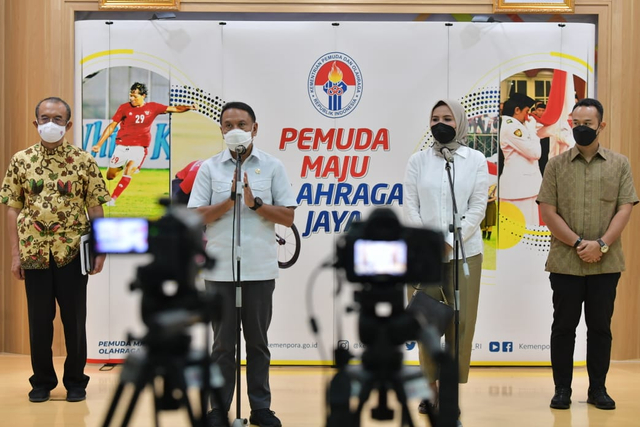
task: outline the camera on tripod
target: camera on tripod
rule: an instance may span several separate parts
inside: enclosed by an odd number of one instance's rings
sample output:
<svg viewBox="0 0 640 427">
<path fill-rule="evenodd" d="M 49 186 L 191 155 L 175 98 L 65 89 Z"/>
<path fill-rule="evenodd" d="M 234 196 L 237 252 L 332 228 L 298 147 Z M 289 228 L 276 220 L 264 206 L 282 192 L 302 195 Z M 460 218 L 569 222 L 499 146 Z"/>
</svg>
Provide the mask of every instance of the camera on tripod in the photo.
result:
<svg viewBox="0 0 640 427">
<path fill-rule="evenodd" d="M 130 355 L 125 362 L 119 384 L 103 425 L 108 427 L 114 415 L 125 386 L 129 384 L 134 385 L 134 391 L 123 419 L 122 427 L 128 424 L 141 391 L 148 385 L 153 389 L 156 413 L 161 410 L 173 410 L 186 407 L 192 426 L 203 425 L 209 394 L 217 398 L 215 388 L 211 385 L 222 380 L 217 367 L 211 365 L 208 353 L 208 333 L 205 337 L 205 351 L 191 351 L 190 327 L 199 323 L 206 324 L 221 317 L 222 303 L 220 296 L 197 290 L 196 276 L 202 268 L 213 268 L 215 262 L 206 254 L 203 239 L 203 224 L 199 214 L 182 206 L 173 206 L 166 200 L 160 200 L 167 210 L 159 220 L 152 221 L 142 218 L 97 218 L 92 221 L 91 245 L 95 254 L 118 254 L 149 253 L 154 257 L 151 263 L 138 267 L 136 277 L 129 288 L 142 291 L 141 314 L 148 331 L 142 339 L 142 351 Z M 187 378 L 193 379 L 200 391 L 200 414 L 193 411 L 187 392 L 188 385 Z M 158 389 L 157 378 L 161 378 L 162 390 Z"/>
<path fill-rule="evenodd" d="M 360 366 L 349 366 L 349 361 L 352 357 L 347 348 L 339 346 L 334 350 L 338 370 L 327 391 L 327 427 L 342 427 L 359 426 L 361 412 L 373 389 L 378 391 L 378 402 L 371 412 L 372 418 L 379 420 L 392 420 L 395 412 L 387 406 L 387 393 L 393 390 L 401 407 L 401 426 L 414 426 L 407 405 L 409 390 L 417 388 L 423 391 L 414 397 L 429 398 L 431 393 L 426 380 L 418 369 L 409 369 L 403 366 L 402 346 L 409 341 L 419 341 L 441 361 L 445 357 L 440 344 L 440 338 L 427 325 L 424 318 L 405 309 L 404 284 L 419 284 L 424 287 L 439 285 L 443 278 L 443 264 L 444 238 L 441 232 L 422 228 L 404 227 L 393 211 L 385 208 L 375 209 L 366 221 L 352 223 L 349 230 L 337 243 L 335 268 L 343 272 L 349 282 L 361 284 L 354 292 L 354 300 L 359 307 L 358 330 L 359 338 L 366 348 L 362 354 Z M 357 391 L 358 407 L 352 412 L 350 397 Z M 378 310 L 378 305 L 386 305 L 387 310 Z M 438 425 L 449 425 L 449 420 L 440 420 L 446 422 Z M 359 387 L 351 387 L 355 381 Z"/>
</svg>

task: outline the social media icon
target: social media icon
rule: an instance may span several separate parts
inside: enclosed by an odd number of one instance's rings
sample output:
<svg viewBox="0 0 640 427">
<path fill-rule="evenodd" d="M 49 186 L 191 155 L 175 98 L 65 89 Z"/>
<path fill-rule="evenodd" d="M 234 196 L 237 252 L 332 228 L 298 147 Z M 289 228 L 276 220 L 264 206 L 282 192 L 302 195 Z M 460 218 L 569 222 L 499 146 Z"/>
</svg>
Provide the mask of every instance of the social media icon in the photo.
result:
<svg viewBox="0 0 640 427">
<path fill-rule="evenodd" d="M 505 352 L 513 352 L 513 342 L 502 342 L 502 351 Z"/>
<path fill-rule="evenodd" d="M 500 350 L 500 342 L 490 342 L 489 345 L 489 351 L 492 352 L 499 352 Z"/>
<path fill-rule="evenodd" d="M 405 343 L 407 350 L 413 350 L 415 348 L 416 344 L 416 342 L 414 341 L 409 342 Z"/>
<path fill-rule="evenodd" d="M 349 341 L 347 340 L 339 340 L 338 343 L 338 349 L 347 350 L 349 349 Z"/>
</svg>

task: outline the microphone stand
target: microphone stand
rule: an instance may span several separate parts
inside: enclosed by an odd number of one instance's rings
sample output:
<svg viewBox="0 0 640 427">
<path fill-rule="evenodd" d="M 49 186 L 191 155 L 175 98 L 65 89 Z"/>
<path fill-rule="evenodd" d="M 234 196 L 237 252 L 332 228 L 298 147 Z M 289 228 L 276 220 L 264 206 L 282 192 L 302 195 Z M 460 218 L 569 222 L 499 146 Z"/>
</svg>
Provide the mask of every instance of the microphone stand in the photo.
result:
<svg viewBox="0 0 640 427">
<path fill-rule="evenodd" d="M 242 253 L 241 246 L 241 207 L 244 194 L 244 183 L 242 175 L 242 156 L 246 151 L 245 146 L 238 146 L 236 150 L 235 190 L 235 200 L 234 204 L 235 216 L 234 238 L 235 244 L 233 250 L 233 257 L 236 262 L 236 274 L 235 278 L 236 290 L 236 298 L 235 302 L 236 312 L 236 418 L 230 427 L 242 427 L 248 425 L 247 419 L 241 419 L 241 361 L 242 297 L 241 266 Z"/>
<path fill-rule="evenodd" d="M 449 229 L 454 235 L 454 265 L 453 270 L 454 292 L 454 341 L 455 345 L 454 360 L 454 375 L 452 375 L 451 380 L 455 380 L 455 385 L 450 383 L 451 389 L 450 391 L 453 396 L 449 396 L 449 398 L 455 397 L 456 405 L 458 402 L 459 358 L 459 332 L 460 314 L 459 303 L 460 299 L 459 280 L 459 265 L 460 255 L 462 256 L 463 266 L 463 270 L 465 277 L 469 277 L 469 270 L 462 237 L 461 216 L 458 211 L 451 169 L 453 162 L 453 156 L 445 156 L 445 168 L 447 172 L 452 201 L 453 223 L 449 225 Z M 442 385 L 448 386 L 450 384 L 441 384 L 441 392 L 442 390 Z"/>
</svg>

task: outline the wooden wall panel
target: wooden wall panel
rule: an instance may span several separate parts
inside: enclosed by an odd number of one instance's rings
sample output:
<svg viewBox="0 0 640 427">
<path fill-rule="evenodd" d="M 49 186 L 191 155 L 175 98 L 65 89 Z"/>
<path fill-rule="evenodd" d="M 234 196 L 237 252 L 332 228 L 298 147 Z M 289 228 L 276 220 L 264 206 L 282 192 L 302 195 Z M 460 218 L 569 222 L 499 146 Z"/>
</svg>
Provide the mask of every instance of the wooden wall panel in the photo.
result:
<svg viewBox="0 0 640 427">
<path fill-rule="evenodd" d="M 636 107 L 640 94 L 640 82 L 634 75 L 640 64 L 640 59 L 637 54 L 640 49 L 640 29 L 637 24 L 640 12 L 639 2 L 612 2 L 612 18 L 610 22 L 611 58 L 608 64 L 611 73 L 608 87 L 611 93 L 607 116 L 610 142 L 613 149 L 627 155 L 631 162 L 636 190 L 640 192 L 640 148 L 638 142 L 640 131 L 639 113 Z M 618 287 L 618 294 L 612 327 L 614 336 L 612 354 L 615 359 L 640 359 L 640 290 L 638 283 L 640 270 L 640 204 L 634 208 L 634 212 L 623 236 L 623 245 L 627 263 L 627 269 Z"/>
<path fill-rule="evenodd" d="M 0 139 L 0 167 L 4 171 L 12 153 L 33 143 L 36 135 L 31 124 L 35 103 L 45 96 L 56 95 L 69 101 L 73 109 L 74 11 L 98 11 L 98 0 L 0 0 L 0 43 L 0 55 L 3 59 L 0 74 Z M 635 107 L 640 91 L 640 85 L 635 72 L 640 66 L 640 32 L 633 23 L 640 19 L 640 8 L 632 1 L 592 0 L 576 0 L 576 13 L 598 15 L 598 42 L 597 85 L 598 97 L 605 106 L 608 125 L 603 138 L 605 145 L 630 157 L 635 175 L 636 188 L 640 190 L 640 148 L 636 139 L 640 132 L 640 121 Z M 181 10 L 187 12 L 376 13 L 416 13 L 423 14 L 446 13 L 491 14 L 493 0 L 399 0 L 349 0 L 335 1 L 321 0 L 273 1 L 261 0 L 245 1 L 181 0 Z M 637 283 L 640 272 L 640 243 L 631 236 L 640 236 L 640 215 L 638 206 L 623 236 L 628 267 L 621 280 L 613 323 L 614 340 L 613 359 L 640 358 L 640 292 Z M 28 353 L 28 330 L 23 285 L 11 277 L 7 239 L 2 239 L 0 298 L 0 351 Z M 55 342 L 56 355 L 64 352 L 60 333 Z M 5 209 L 0 209 L 0 222 L 3 234 L 6 227 Z"/>
<path fill-rule="evenodd" d="M 5 128 L 5 114 L 2 112 L 6 111 L 5 98 L 5 65 L 6 61 L 5 54 L 5 47 L 6 41 L 4 28 L 6 0 L 0 0 L 0 65 L 0 96 L 0 160 L 5 158 L 5 152 L 9 150 L 7 146 L 4 142 L 4 136 L 1 130 Z M 9 257 L 7 254 L 7 245 L 3 244 L 0 248 L 0 352 L 4 347 L 8 318 L 6 307 L 5 278 L 5 273 Z M 4 231 L 6 228 L 5 216 L 0 216 L 0 235 L 4 235 Z M 0 161 L 0 168 L 5 167 L 5 161 Z"/>
</svg>

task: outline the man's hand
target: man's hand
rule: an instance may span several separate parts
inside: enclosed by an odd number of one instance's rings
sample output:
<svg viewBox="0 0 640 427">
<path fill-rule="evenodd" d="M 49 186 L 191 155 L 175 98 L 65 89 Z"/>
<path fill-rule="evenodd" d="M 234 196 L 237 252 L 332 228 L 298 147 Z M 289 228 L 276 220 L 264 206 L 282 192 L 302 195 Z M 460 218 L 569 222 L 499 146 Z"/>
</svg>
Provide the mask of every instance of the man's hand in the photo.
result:
<svg viewBox="0 0 640 427">
<path fill-rule="evenodd" d="M 244 176 L 244 202 L 247 207 L 253 207 L 255 203 L 255 197 L 254 197 L 251 189 L 249 186 L 247 173 L 245 171 Z"/>
<path fill-rule="evenodd" d="M 91 275 L 99 273 L 102 271 L 106 257 L 106 255 L 104 254 L 100 254 L 95 257 L 94 262 L 93 269 L 88 273 Z"/>
<path fill-rule="evenodd" d="M 597 241 L 593 241 L 583 240 L 576 249 L 579 256 L 581 260 L 588 263 L 592 263 L 600 261 L 602 254 L 600 247 Z"/>
<path fill-rule="evenodd" d="M 91 149 L 92 152 L 97 153 L 100 151 L 101 145 L 94 145 Z"/>
<path fill-rule="evenodd" d="M 20 280 L 24 280 L 24 271 L 21 266 L 21 263 L 19 257 L 13 257 L 12 260 L 11 269 L 12 273 L 16 279 Z"/>
</svg>

